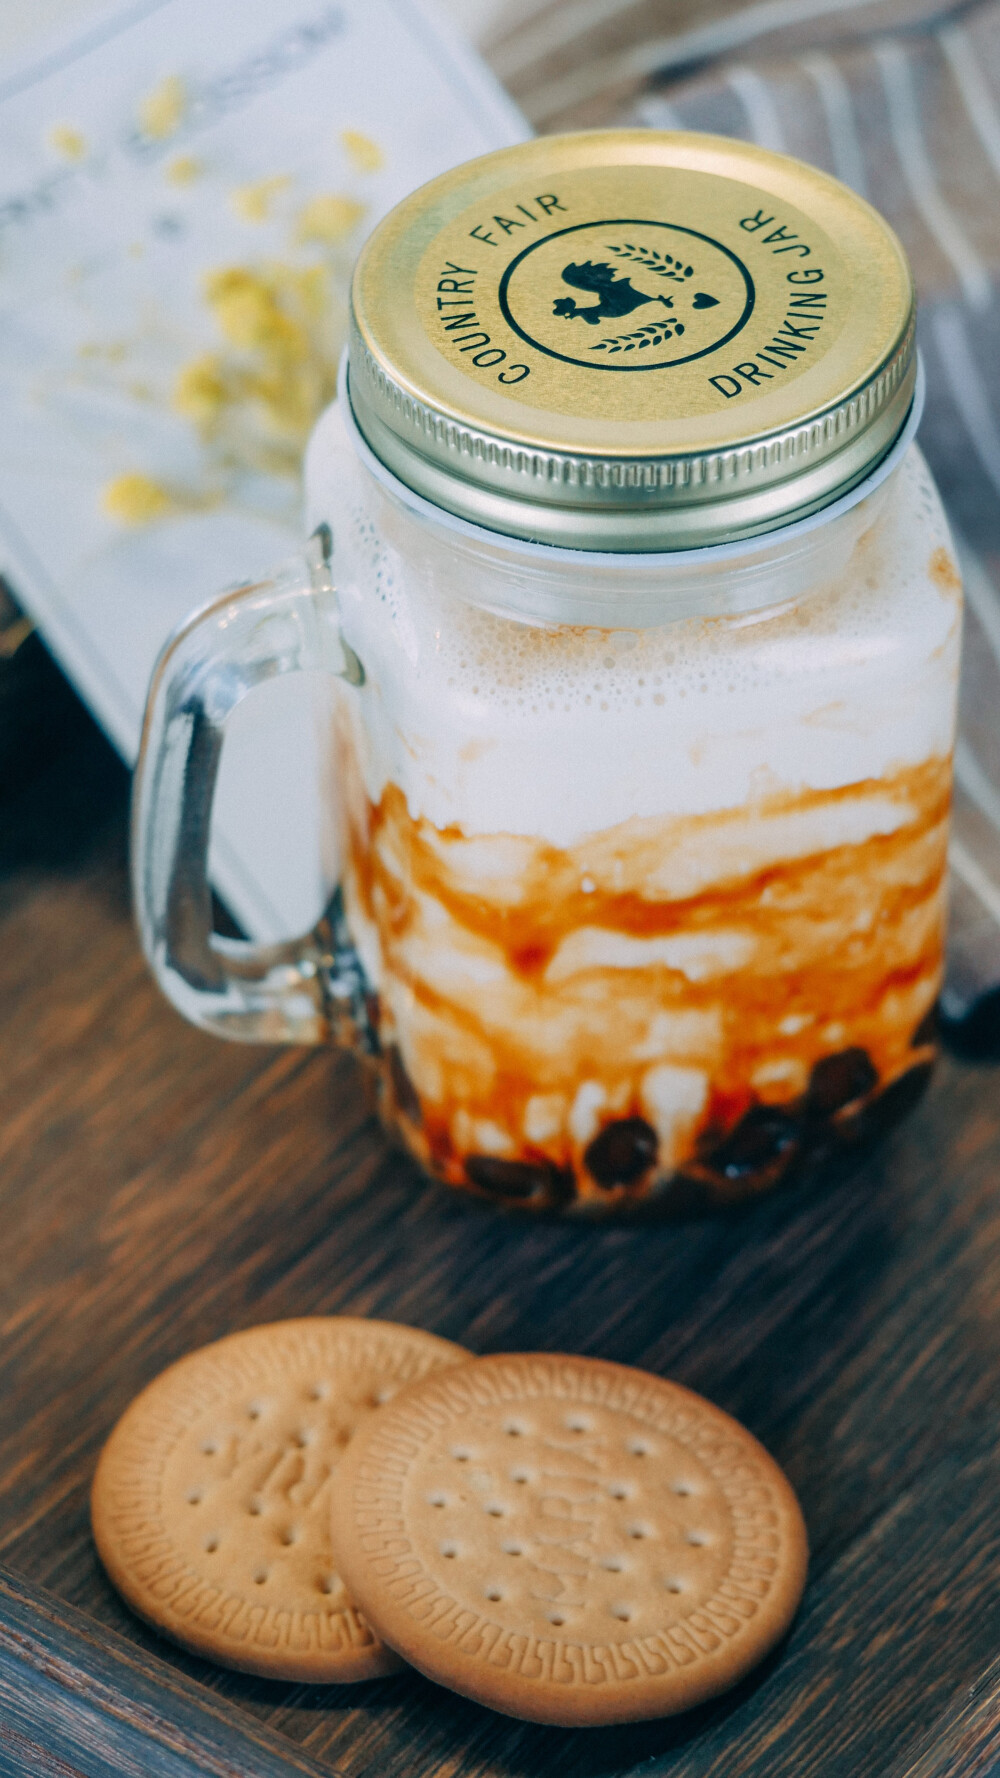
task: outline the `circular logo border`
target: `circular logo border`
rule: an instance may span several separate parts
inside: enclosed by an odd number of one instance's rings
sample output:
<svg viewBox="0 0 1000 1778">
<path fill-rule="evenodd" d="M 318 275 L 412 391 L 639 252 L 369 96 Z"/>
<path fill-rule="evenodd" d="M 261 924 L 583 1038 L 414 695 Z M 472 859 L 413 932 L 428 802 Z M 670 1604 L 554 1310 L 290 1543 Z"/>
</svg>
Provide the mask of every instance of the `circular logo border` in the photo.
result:
<svg viewBox="0 0 1000 1778">
<path fill-rule="evenodd" d="M 639 372 L 672 368 L 694 361 L 718 350 L 743 329 L 752 314 L 756 299 L 756 290 L 750 273 L 740 258 L 722 243 L 699 231 L 674 223 L 659 222 L 649 218 L 619 217 L 608 219 L 600 219 L 559 229 L 526 246 L 506 267 L 498 289 L 499 306 L 506 322 L 525 343 L 548 356 L 581 368 L 615 372 Z M 543 245 L 561 236 L 588 229 L 621 226 L 663 227 L 701 240 L 721 252 L 733 262 L 743 279 L 747 292 L 746 302 L 738 320 L 728 333 L 701 350 L 666 362 L 622 365 L 579 359 L 541 344 L 520 326 L 511 312 L 507 295 L 510 278 L 523 260 Z"/>
</svg>

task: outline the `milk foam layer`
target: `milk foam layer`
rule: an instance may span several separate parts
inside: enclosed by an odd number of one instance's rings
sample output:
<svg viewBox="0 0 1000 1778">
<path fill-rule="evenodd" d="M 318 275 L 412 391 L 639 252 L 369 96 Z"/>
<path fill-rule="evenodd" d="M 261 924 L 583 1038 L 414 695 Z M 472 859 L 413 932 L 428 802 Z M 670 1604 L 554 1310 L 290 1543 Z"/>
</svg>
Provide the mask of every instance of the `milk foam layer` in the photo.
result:
<svg viewBox="0 0 1000 1778">
<path fill-rule="evenodd" d="M 456 553 L 450 538 L 400 510 L 357 461 L 335 408 L 321 424 L 309 458 L 311 522 L 331 522 L 344 633 L 366 668 L 364 690 L 346 694 L 356 717 L 356 743 L 369 798 L 377 805 L 388 782 L 402 788 L 411 816 L 470 835 L 532 835 L 564 847 L 634 817 L 691 815 L 744 806 L 776 794 L 862 783 L 950 750 L 960 625 L 954 576 L 934 570 L 949 546 L 947 526 L 923 459 L 913 448 L 894 479 L 889 500 L 874 496 L 851 517 L 859 536 L 844 571 L 834 571 L 817 541 L 817 589 L 772 609 L 728 617 L 689 618 L 651 628 L 542 627 L 512 620 L 469 602 L 469 558 Z M 891 816 L 874 798 L 867 813 L 843 816 L 874 831 Z M 478 584 L 471 596 L 502 603 L 501 585 L 493 595 Z"/>
</svg>

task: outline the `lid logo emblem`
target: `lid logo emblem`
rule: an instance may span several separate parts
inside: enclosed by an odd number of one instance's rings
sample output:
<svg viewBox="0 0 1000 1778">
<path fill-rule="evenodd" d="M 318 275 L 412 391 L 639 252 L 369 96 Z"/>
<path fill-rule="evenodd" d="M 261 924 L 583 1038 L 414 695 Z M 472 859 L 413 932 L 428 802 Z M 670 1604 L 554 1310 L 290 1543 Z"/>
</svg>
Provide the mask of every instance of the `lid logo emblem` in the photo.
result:
<svg viewBox="0 0 1000 1778">
<path fill-rule="evenodd" d="M 621 219 L 562 228 L 523 249 L 504 271 L 499 290 L 501 311 L 520 337 L 551 357 L 597 369 L 654 369 L 687 362 L 718 349 L 743 328 L 753 309 L 755 296 L 751 275 L 737 255 L 718 241 L 678 224 Z"/>
<path fill-rule="evenodd" d="M 611 264 L 587 261 L 582 264 L 571 263 L 563 268 L 562 281 L 582 291 L 588 291 L 598 296 L 598 303 L 581 307 L 573 297 L 558 297 L 553 306 L 554 315 L 566 319 L 580 318 L 592 326 L 605 319 L 618 319 L 629 315 L 642 304 L 659 303 L 668 311 L 674 310 L 674 296 L 658 292 L 650 295 L 634 287 L 629 276 L 621 276 Z M 671 314 L 617 338 L 598 341 L 590 348 L 595 351 L 617 351 L 634 349 L 633 341 L 642 349 L 685 334 L 685 324 L 679 315 Z M 660 276 L 682 283 L 693 276 L 693 267 L 674 262 L 671 255 L 626 245 L 612 246 L 610 251 L 638 260 Z M 719 299 L 700 289 L 693 294 L 692 306 L 695 310 L 717 306 Z"/>
<path fill-rule="evenodd" d="M 579 317 L 592 324 L 606 318 L 618 318 L 629 314 L 641 304 L 658 301 L 668 308 L 673 307 L 673 298 L 661 295 L 649 296 L 634 288 L 629 278 L 618 277 L 612 266 L 588 261 L 580 265 L 572 263 L 563 268 L 562 280 L 580 290 L 598 294 L 598 304 L 580 308 L 573 298 L 561 297 L 555 301 L 553 311 L 555 315 L 574 319 Z"/>
</svg>

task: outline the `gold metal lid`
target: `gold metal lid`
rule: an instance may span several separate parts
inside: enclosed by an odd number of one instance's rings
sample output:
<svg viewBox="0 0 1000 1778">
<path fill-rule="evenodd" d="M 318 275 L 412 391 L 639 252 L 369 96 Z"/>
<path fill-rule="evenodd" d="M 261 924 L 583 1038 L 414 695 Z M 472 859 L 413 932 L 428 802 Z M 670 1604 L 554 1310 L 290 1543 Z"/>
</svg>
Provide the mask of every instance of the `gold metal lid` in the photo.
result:
<svg viewBox="0 0 1000 1778">
<path fill-rule="evenodd" d="M 504 534 L 588 550 L 655 551 L 734 541 L 803 517 L 851 489 L 885 456 L 907 418 L 915 382 L 914 291 L 908 264 L 896 235 L 872 208 L 836 180 L 791 158 L 722 137 L 620 129 L 541 138 L 469 162 L 417 190 L 384 219 L 361 252 L 352 291 L 349 396 L 358 425 L 376 455 L 406 485 L 447 511 Z"/>
</svg>

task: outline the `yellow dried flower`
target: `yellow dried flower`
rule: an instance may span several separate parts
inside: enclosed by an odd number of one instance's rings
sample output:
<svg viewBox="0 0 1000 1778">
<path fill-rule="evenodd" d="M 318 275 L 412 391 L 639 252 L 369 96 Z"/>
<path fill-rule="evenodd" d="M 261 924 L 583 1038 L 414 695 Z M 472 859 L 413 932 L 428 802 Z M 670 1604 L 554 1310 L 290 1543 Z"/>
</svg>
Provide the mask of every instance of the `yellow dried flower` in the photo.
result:
<svg viewBox="0 0 1000 1778">
<path fill-rule="evenodd" d="M 253 272 L 245 268 L 231 268 L 208 276 L 206 283 L 206 293 L 220 331 L 233 345 L 246 349 L 260 349 L 283 357 L 304 358 L 308 351 L 308 341 L 300 324 L 289 315 L 282 303 L 282 295 L 273 276 Z"/>
<path fill-rule="evenodd" d="M 302 209 L 297 220 L 297 238 L 301 243 L 314 242 L 324 245 L 333 245 L 345 239 L 357 225 L 365 214 L 365 206 L 344 195 L 330 194 L 316 197 Z"/>
<path fill-rule="evenodd" d="M 204 165 L 196 156 L 177 156 L 169 164 L 166 170 L 166 177 L 174 185 L 186 185 L 192 183 L 202 176 L 204 169 Z"/>
<path fill-rule="evenodd" d="M 184 84 L 178 75 L 171 75 L 166 78 L 145 97 L 138 107 L 138 118 L 141 129 L 147 137 L 157 140 L 164 140 L 175 134 L 181 123 L 187 108 L 187 96 Z"/>
<path fill-rule="evenodd" d="M 279 261 L 259 267 L 237 266 L 219 269 L 206 279 L 206 297 L 226 346 L 220 351 L 204 354 L 183 368 L 174 389 L 174 405 L 229 462 L 250 462 L 283 475 L 294 471 L 313 422 L 335 391 L 336 357 L 343 321 L 334 310 L 329 270 L 323 265 L 298 268 Z"/>
<path fill-rule="evenodd" d="M 296 303 L 301 307 L 308 319 L 320 322 L 326 316 L 329 299 L 329 275 L 324 265 L 313 265 L 299 271 L 289 267 L 278 268 L 282 274 L 286 290 L 294 290 Z"/>
<path fill-rule="evenodd" d="M 243 220 L 254 223 L 261 223 L 269 219 L 275 199 L 291 182 L 288 176 L 276 175 L 235 189 L 231 195 L 231 201 L 234 209 Z"/>
<path fill-rule="evenodd" d="M 160 484 L 141 473 L 129 472 L 116 477 L 105 486 L 101 500 L 102 509 L 110 517 L 125 525 L 136 526 L 145 524 L 164 517 L 174 510 L 174 503 L 168 491 Z"/>
<path fill-rule="evenodd" d="M 48 145 L 54 151 L 69 161 L 78 161 L 86 157 L 89 145 L 87 139 L 78 129 L 64 125 L 51 127 L 47 136 Z"/>
<path fill-rule="evenodd" d="M 229 392 L 222 360 L 217 354 L 206 353 L 190 363 L 181 370 L 174 389 L 173 403 L 176 409 L 200 426 L 211 425 L 229 398 Z"/>
<path fill-rule="evenodd" d="M 384 166 L 384 155 L 378 144 L 372 138 L 361 132 L 348 129 L 341 132 L 340 140 L 348 156 L 359 170 L 367 172 L 376 172 Z"/>
</svg>

